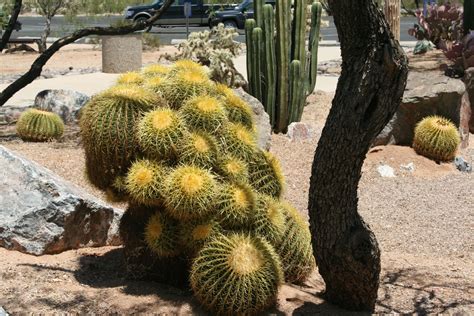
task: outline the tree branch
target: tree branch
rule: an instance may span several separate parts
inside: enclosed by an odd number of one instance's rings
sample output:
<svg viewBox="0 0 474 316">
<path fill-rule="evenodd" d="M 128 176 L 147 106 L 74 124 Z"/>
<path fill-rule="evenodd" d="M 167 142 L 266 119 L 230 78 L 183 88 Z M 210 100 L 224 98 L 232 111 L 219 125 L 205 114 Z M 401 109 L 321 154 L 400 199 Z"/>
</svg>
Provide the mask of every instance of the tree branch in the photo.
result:
<svg viewBox="0 0 474 316">
<path fill-rule="evenodd" d="M 118 27 L 95 27 L 87 28 L 76 31 L 70 35 L 61 38 L 56 41 L 37 58 L 33 63 L 29 71 L 27 72 L 3 90 L 0 94 L 0 106 L 2 106 L 17 92 L 29 84 L 41 74 L 43 67 L 52 56 L 63 47 L 83 37 L 93 35 L 123 35 L 128 34 L 145 29 L 150 26 L 152 26 L 169 7 L 173 2 L 173 0 L 166 0 L 162 7 L 156 11 L 152 17 L 145 21 L 137 21 L 130 25 Z"/>
<path fill-rule="evenodd" d="M 6 46 L 9 41 L 9 40 L 13 31 L 19 15 L 22 5 L 22 0 L 16 0 L 15 3 L 10 19 L 4 34 L 3 35 L 0 44 L 0 51 L 1 53 Z"/>
</svg>

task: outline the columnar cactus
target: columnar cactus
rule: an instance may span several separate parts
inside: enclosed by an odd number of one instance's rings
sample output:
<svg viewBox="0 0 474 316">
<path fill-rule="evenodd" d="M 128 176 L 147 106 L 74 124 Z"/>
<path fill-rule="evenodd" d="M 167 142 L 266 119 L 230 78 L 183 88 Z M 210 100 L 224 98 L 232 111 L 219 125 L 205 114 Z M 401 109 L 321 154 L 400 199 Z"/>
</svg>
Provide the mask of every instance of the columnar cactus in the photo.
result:
<svg viewBox="0 0 474 316">
<path fill-rule="evenodd" d="M 269 4 L 263 6 L 264 0 L 255 0 L 255 13 L 256 21 L 249 18 L 246 22 L 248 76 L 250 89 L 250 93 L 263 103 L 266 111 L 269 114 L 274 131 L 279 132 L 285 132 L 290 123 L 301 120 L 306 98 L 314 89 L 316 85 L 318 49 L 322 5 L 318 2 L 313 2 L 311 9 L 311 24 L 308 49 L 306 49 L 306 0 L 294 0 L 294 17 L 291 16 L 291 0 L 280 0 L 276 2 L 276 19 L 274 16 L 273 7 Z"/>
<path fill-rule="evenodd" d="M 275 302 L 279 286 L 284 280 L 284 270 L 289 280 L 304 280 L 313 269 L 310 239 L 303 227 L 297 227 L 293 218 L 287 216 L 286 207 L 281 198 L 284 187 L 283 176 L 276 158 L 257 147 L 253 112 L 248 104 L 237 96 L 233 90 L 211 82 L 203 69 L 188 61 L 182 61 L 177 65 L 164 69 L 152 66 L 143 72 L 144 81 L 140 84 L 135 82 L 123 83 L 93 98 L 86 107 L 82 117 L 81 126 L 90 180 L 103 190 L 129 202 L 129 206 L 121 220 L 120 230 L 128 273 L 133 277 L 152 279 L 180 286 L 190 283 L 198 301 L 214 314 L 245 315 L 257 314 Z"/>
</svg>

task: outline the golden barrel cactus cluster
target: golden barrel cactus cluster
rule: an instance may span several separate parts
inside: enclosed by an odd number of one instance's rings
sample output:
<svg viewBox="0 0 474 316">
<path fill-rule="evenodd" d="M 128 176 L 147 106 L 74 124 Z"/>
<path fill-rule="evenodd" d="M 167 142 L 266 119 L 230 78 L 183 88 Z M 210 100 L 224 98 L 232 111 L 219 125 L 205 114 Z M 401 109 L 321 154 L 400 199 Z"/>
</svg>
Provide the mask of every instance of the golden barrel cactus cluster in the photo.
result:
<svg viewBox="0 0 474 316">
<path fill-rule="evenodd" d="M 220 314 L 256 314 L 275 303 L 279 287 L 284 281 L 301 282 L 308 277 L 315 265 L 312 253 L 308 224 L 282 197 L 284 181 L 278 161 L 272 154 L 257 147 L 255 126 L 251 108 L 227 87 L 211 82 L 204 67 L 188 60 L 182 60 L 169 67 L 154 64 L 139 73 L 127 73 L 119 78 L 117 85 L 91 99 L 84 109 L 81 118 L 81 130 L 86 157 L 87 174 L 91 182 L 114 197 L 129 202 L 129 208 L 124 216 L 121 229 L 126 249 L 132 247 L 130 253 L 142 251 L 140 246 L 150 252 L 151 262 L 186 262 L 189 283 L 197 299 L 210 311 Z M 168 274 L 167 266 L 161 265 L 154 274 Z"/>
</svg>

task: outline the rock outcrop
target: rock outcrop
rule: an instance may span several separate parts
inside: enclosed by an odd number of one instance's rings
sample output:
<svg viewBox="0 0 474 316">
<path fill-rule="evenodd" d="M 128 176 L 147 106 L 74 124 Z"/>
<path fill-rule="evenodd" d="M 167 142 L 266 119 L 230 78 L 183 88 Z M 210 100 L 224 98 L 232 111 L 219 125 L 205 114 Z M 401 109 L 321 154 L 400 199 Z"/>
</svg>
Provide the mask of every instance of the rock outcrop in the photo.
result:
<svg viewBox="0 0 474 316">
<path fill-rule="evenodd" d="M 15 154 L 4 147 L 0 145 L 0 246 L 10 249 L 36 255 L 59 253 L 71 249 L 119 244 L 118 223 L 123 211 L 109 206 L 55 175 L 50 171 L 34 163 Z"/>
</svg>

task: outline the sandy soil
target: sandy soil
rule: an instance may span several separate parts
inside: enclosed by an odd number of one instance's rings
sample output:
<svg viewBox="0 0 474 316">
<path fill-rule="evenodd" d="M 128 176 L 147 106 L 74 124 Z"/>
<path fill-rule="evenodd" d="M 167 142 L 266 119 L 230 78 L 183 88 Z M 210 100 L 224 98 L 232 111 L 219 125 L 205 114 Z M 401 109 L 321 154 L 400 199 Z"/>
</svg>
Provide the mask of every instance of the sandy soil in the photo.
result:
<svg viewBox="0 0 474 316">
<path fill-rule="evenodd" d="M 372 149 L 367 156 L 359 189 L 359 210 L 376 234 L 382 251 L 382 272 L 376 312 L 418 313 L 422 315 L 430 313 L 474 313 L 474 193 L 474 174 L 461 174 L 450 164 L 438 164 L 418 155 L 410 148 L 395 146 L 385 146 Z M 123 273 L 120 248 L 104 248 L 70 251 L 59 255 L 36 257 L 0 249 L 0 304 L 8 311 L 14 313 L 34 312 L 106 313 L 118 313 L 199 314 L 203 312 L 189 293 L 154 283 L 127 281 Z M 310 171 L 315 150 L 333 95 L 318 93 L 311 97 L 303 118 L 313 131 L 312 139 L 293 143 L 284 135 L 273 135 L 272 150 L 280 159 L 287 182 L 286 198 L 306 214 Z M 36 161 L 99 197 L 101 193 L 90 187 L 85 180 L 83 153 L 76 142 L 37 144 L 25 144 L 19 141 L 10 141 L 2 144 Z M 324 302 L 320 295 L 325 285 L 316 270 L 311 278 L 303 287 L 284 285 L 279 296 L 278 304 L 271 313 L 290 315 L 343 314 L 342 310 Z M 375 171 L 380 164 L 390 165 L 395 171 L 396 178 L 383 178 Z M 469 161 L 474 160 L 474 145 L 460 153 Z M 412 173 L 400 167 L 412 162 L 416 170 Z"/>
<path fill-rule="evenodd" d="M 85 44 L 72 44 L 65 47 L 55 54 L 53 56 L 48 62 L 44 68 L 44 70 L 60 70 L 69 69 L 70 67 L 79 68 L 101 68 L 101 50 L 93 45 Z M 30 69 L 32 63 L 39 55 L 36 53 L 25 53 L 19 52 L 12 54 L 0 54 L 0 71 L 1 75 L 23 73 Z M 172 53 L 176 51 L 175 46 L 163 46 L 158 50 L 145 50 L 142 55 L 143 65 L 147 64 L 157 62 L 161 54 L 168 53 Z"/>
</svg>

